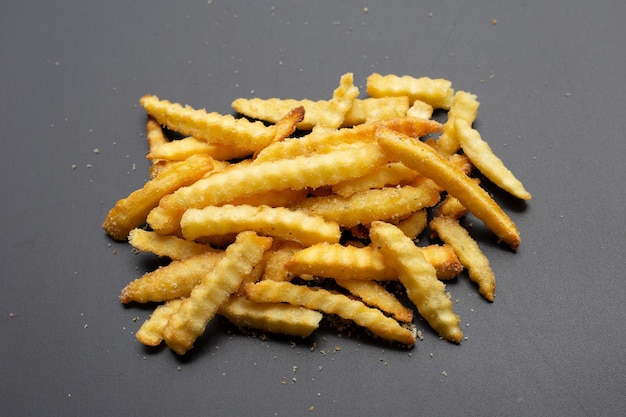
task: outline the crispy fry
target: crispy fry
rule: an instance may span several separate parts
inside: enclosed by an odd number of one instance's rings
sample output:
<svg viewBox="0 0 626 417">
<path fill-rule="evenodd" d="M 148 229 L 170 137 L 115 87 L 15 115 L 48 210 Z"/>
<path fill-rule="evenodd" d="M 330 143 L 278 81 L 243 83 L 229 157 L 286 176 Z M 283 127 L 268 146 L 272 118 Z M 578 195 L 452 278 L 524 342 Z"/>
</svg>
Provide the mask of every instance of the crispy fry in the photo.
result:
<svg viewBox="0 0 626 417">
<path fill-rule="evenodd" d="M 341 77 L 339 86 L 333 91 L 333 97 L 329 101 L 327 111 L 322 113 L 318 122 L 319 125 L 326 128 L 337 129 L 343 124 L 345 116 L 352 106 L 354 100 L 359 96 L 359 90 L 353 83 L 353 73 L 346 73 Z"/>
<path fill-rule="evenodd" d="M 460 225 L 456 219 L 447 217 L 435 217 L 430 224 L 431 229 L 435 231 L 441 240 L 453 248 L 459 259 L 464 266 L 468 271 L 469 278 L 474 282 L 478 284 L 479 291 L 482 296 L 489 301 L 493 302 L 495 294 L 495 276 L 490 266 L 488 259 L 480 249 L 476 241 L 472 239 L 468 232 L 464 227 Z"/>
<path fill-rule="evenodd" d="M 425 228 L 427 224 L 428 216 L 426 209 L 421 209 L 411 214 L 407 217 L 402 219 L 397 222 L 393 222 L 396 226 L 402 230 L 404 234 L 413 240 L 417 239 L 422 232 Z"/>
<path fill-rule="evenodd" d="M 447 157 L 456 153 L 460 146 L 457 130 L 456 122 L 459 120 L 465 120 L 470 126 L 476 118 L 479 106 L 476 95 L 463 91 L 459 91 L 455 93 L 448 115 L 448 120 L 444 123 L 443 130 L 437 142 L 437 148 L 440 154 Z"/>
<path fill-rule="evenodd" d="M 251 230 L 264 235 L 297 242 L 304 245 L 309 245 L 322 242 L 334 243 L 339 242 L 341 235 L 339 226 L 335 223 L 326 221 L 320 217 L 297 211 L 293 211 L 283 207 L 256 206 L 240 206 L 227 205 L 219 207 L 211 206 L 201 209 L 188 209 L 181 218 L 181 226 L 184 237 L 189 240 L 194 240 L 202 236 L 221 235 Z"/>
<path fill-rule="evenodd" d="M 160 200 L 159 206 L 152 210 L 148 216 L 148 222 L 153 229 L 163 234 L 175 233 L 180 227 L 180 219 L 186 208 L 201 208 L 212 205 L 219 205 L 237 198 L 272 190 L 316 188 L 325 185 L 331 185 L 350 178 L 354 178 L 365 174 L 387 162 L 383 153 L 376 144 L 357 146 L 326 154 L 255 164 L 250 164 L 240 167 L 235 167 L 204 178 L 187 187 L 183 187 Z"/>
<path fill-rule="evenodd" d="M 286 282 L 279 282 L 266 280 L 255 284 L 246 285 L 245 291 L 248 298 L 258 302 L 286 302 L 293 305 L 298 305 L 328 314 L 335 314 L 345 319 L 351 320 L 358 325 L 369 329 L 373 334 L 385 339 L 402 343 L 410 346 L 415 343 L 415 337 L 410 330 L 403 327 L 394 319 L 384 315 L 380 310 L 368 307 L 360 301 L 353 300 L 341 294 L 336 294 L 320 288 L 315 289 Z"/>
<path fill-rule="evenodd" d="M 154 148 L 146 156 L 146 158 L 153 161 L 157 160 L 178 161 L 184 160 L 192 155 L 199 154 L 205 154 L 211 156 L 215 155 L 217 146 L 195 138 L 195 137 L 190 136 L 185 138 L 171 141 Z"/>
<path fill-rule="evenodd" d="M 272 249 L 267 251 L 265 255 L 265 269 L 262 279 L 266 280 L 283 281 L 288 281 L 291 279 L 292 275 L 285 266 L 286 262 L 290 260 L 295 253 L 303 249 L 303 246 L 296 242 L 290 241 L 275 241 Z"/>
<path fill-rule="evenodd" d="M 182 303 L 183 299 L 172 299 L 156 307 L 152 314 L 150 316 L 142 325 L 136 333 L 136 338 L 143 344 L 147 346 L 158 346 L 163 340 L 163 331 L 169 319 L 179 308 Z"/>
<path fill-rule="evenodd" d="M 438 205 L 435 215 L 437 217 L 443 216 L 458 219 L 466 215 L 468 211 L 466 207 L 461 204 L 459 200 L 454 197 L 448 194 L 445 199 Z"/>
<path fill-rule="evenodd" d="M 407 110 L 406 115 L 410 117 L 426 119 L 431 119 L 434 110 L 433 106 L 420 100 L 414 100 L 410 108 Z"/>
<path fill-rule="evenodd" d="M 519 231 L 514 223 L 489 195 L 489 194 L 467 176 L 454 168 L 432 148 L 419 141 L 414 141 L 407 137 L 387 129 L 378 130 L 379 143 L 392 157 L 399 160 L 409 167 L 430 178 L 457 199 L 475 215 L 502 240 L 509 244 L 512 249 L 516 249 L 520 243 Z"/>
<path fill-rule="evenodd" d="M 131 193 L 127 198 L 119 200 L 109 212 L 102 226 L 105 231 L 113 238 L 120 241 L 126 239 L 130 231 L 144 223 L 149 212 L 157 206 L 162 197 L 169 194 L 183 186 L 191 184 L 207 172 L 212 169 L 212 158 L 204 156 L 197 156 L 179 163 L 169 165 L 162 170 L 157 177 L 147 182 L 142 188 Z"/>
<path fill-rule="evenodd" d="M 141 229 L 134 229 L 129 232 L 128 239 L 129 243 L 136 249 L 143 252 L 149 252 L 161 257 L 168 257 L 173 260 L 180 260 L 188 257 L 202 254 L 211 251 L 215 250 L 209 246 L 201 244 L 174 236 L 168 235 L 161 235 L 154 232 Z"/>
<path fill-rule="evenodd" d="M 302 307 L 279 303 L 259 303 L 251 301 L 242 296 L 233 296 L 220 306 L 218 313 L 239 327 L 257 329 L 278 334 L 283 334 L 302 337 L 308 337 L 312 332 L 318 328 L 323 315 L 316 311 Z"/>
<path fill-rule="evenodd" d="M 417 172 L 408 168 L 404 164 L 397 162 L 391 162 L 383 166 L 379 169 L 361 177 L 339 183 L 332 186 L 332 191 L 336 194 L 346 197 L 361 191 L 364 191 L 375 188 L 381 188 L 387 186 L 394 186 L 406 182 L 412 181 L 418 176 Z"/>
<path fill-rule="evenodd" d="M 348 197 L 342 197 L 333 195 L 320 197 L 309 198 L 292 207 L 309 214 L 319 216 L 329 221 L 333 221 L 344 227 L 351 227 L 360 224 L 367 224 L 378 219 L 392 219 L 397 216 L 401 218 L 425 207 L 434 206 L 439 200 L 439 192 L 431 186 L 430 180 L 414 186 L 392 187 L 370 190 L 354 194 Z"/>
<path fill-rule="evenodd" d="M 122 290 L 119 297 L 121 302 L 125 304 L 132 302 L 144 303 L 149 302 L 159 302 L 182 297 L 188 297 L 194 287 L 200 283 L 205 275 L 215 268 L 215 266 L 224 256 L 223 252 L 211 251 L 176 261 L 147 273 L 131 282 Z"/>
<path fill-rule="evenodd" d="M 353 295 L 358 297 L 367 305 L 378 308 L 395 319 L 400 322 L 409 323 L 413 320 L 413 314 L 412 310 L 406 307 L 392 294 L 381 285 L 375 281 L 371 281 L 358 279 L 340 279 L 336 281 L 338 285 L 348 290 Z"/>
<path fill-rule="evenodd" d="M 152 117 L 148 116 L 146 123 L 146 135 L 148 147 L 151 152 L 158 147 L 169 142 L 164 133 L 162 128 Z M 155 178 L 160 170 L 168 163 L 168 161 L 153 159 L 149 170 L 150 178 Z"/>
<path fill-rule="evenodd" d="M 406 289 L 408 296 L 415 305 L 420 314 L 441 337 L 456 343 L 460 343 L 462 339 L 462 332 L 459 327 L 460 318 L 454 311 L 450 297 L 445 290 L 445 285 L 436 278 L 436 272 L 433 266 L 427 262 L 420 248 L 418 247 L 396 227 L 388 223 L 378 221 L 372 223 L 370 234 L 373 245 L 385 256 L 385 260 L 398 271 L 400 281 Z"/>
<path fill-rule="evenodd" d="M 433 79 L 426 77 L 417 78 L 410 76 L 382 75 L 375 73 L 367 77 L 367 92 L 372 97 L 395 96 L 408 96 L 411 104 L 416 100 L 422 101 L 436 108 L 449 109 L 452 103 L 454 92 L 451 86 L 451 82 L 444 79 Z"/>
<path fill-rule="evenodd" d="M 171 349 L 178 354 L 182 355 L 192 348 L 195 341 L 204 331 L 207 324 L 214 316 L 220 307 L 239 287 L 246 275 L 252 273 L 254 266 L 260 262 L 264 252 L 271 246 L 271 239 L 257 236 L 254 232 L 247 232 L 239 233 L 236 241 L 226 249 L 225 255 L 192 291 L 189 297 L 185 299 L 178 309 L 170 318 L 163 332 L 163 338 Z"/>
<path fill-rule="evenodd" d="M 525 200 L 531 200 L 531 194 L 525 189 L 523 185 L 493 152 L 487 142 L 482 139 L 480 133 L 476 130 L 471 128 L 470 124 L 463 120 L 457 120 L 455 124 L 458 139 L 465 154 L 482 174 L 505 191 L 518 198 Z"/>
</svg>

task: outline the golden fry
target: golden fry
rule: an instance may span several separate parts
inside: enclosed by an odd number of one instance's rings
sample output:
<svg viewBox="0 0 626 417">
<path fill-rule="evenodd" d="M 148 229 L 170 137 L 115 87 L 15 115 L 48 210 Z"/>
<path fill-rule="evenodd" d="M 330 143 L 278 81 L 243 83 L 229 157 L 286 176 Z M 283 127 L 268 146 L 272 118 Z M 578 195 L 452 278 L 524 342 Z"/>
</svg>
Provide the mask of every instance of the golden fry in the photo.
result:
<svg viewBox="0 0 626 417">
<path fill-rule="evenodd" d="M 343 124 L 345 116 L 352 106 L 354 101 L 359 96 L 359 90 L 353 83 L 353 73 L 347 73 L 341 77 L 339 86 L 334 90 L 333 97 L 329 101 L 327 110 L 321 114 L 318 124 L 322 127 L 333 129 L 337 129 Z"/>
<path fill-rule="evenodd" d="M 385 339 L 402 343 L 410 346 L 415 343 L 415 337 L 410 330 L 403 327 L 394 319 L 384 315 L 380 310 L 368 307 L 360 301 L 353 300 L 341 294 L 336 294 L 320 288 L 313 288 L 297 285 L 287 282 L 279 282 L 266 280 L 255 284 L 246 285 L 245 291 L 248 298 L 258 302 L 284 302 L 320 311 L 327 314 L 335 314 L 370 330 L 373 334 Z"/>
<path fill-rule="evenodd" d="M 410 323 L 413 319 L 413 312 L 402 304 L 398 299 L 381 285 L 375 281 L 371 281 L 359 279 L 340 279 L 336 281 L 338 285 L 348 290 L 353 295 L 361 299 L 367 305 L 375 307 L 394 318 L 399 322 Z"/>
<path fill-rule="evenodd" d="M 215 250 L 209 246 L 201 244 L 174 236 L 168 235 L 163 235 L 142 229 L 134 229 L 129 232 L 128 239 L 129 243 L 136 249 L 143 252 L 149 252 L 161 257 L 168 257 L 173 260 L 180 260 L 188 257 L 202 254 L 211 251 Z"/>
<path fill-rule="evenodd" d="M 422 142 L 411 139 L 387 129 L 382 129 L 378 131 L 379 144 L 389 153 L 390 157 L 397 159 L 409 167 L 432 179 L 436 183 L 457 199 L 466 207 L 500 238 L 507 243 L 512 249 L 516 249 L 520 243 L 519 231 L 513 222 L 485 190 L 464 174 L 454 168 L 432 148 Z"/>
<path fill-rule="evenodd" d="M 404 285 L 408 296 L 415 305 L 420 314 L 441 337 L 456 343 L 460 343 L 463 335 L 459 326 L 460 318 L 454 311 L 450 297 L 445 290 L 445 285 L 437 279 L 434 267 L 427 262 L 420 248 L 418 247 L 396 227 L 388 223 L 378 221 L 373 223 L 370 232 L 372 243 L 383 255 L 386 261 L 398 271 L 400 282 Z"/>
<path fill-rule="evenodd" d="M 476 241 L 472 239 L 468 232 L 464 227 L 460 225 L 456 219 L 447 217 L 436 217 L 431 221 L 430 226 L 433 231 L 437 233 L 438 237 L 444 242 L 453 248 L 459 259 L 465 268 L 467 268 L 469 277 L 472 281 L 478 284 L 479 291 L 482 296 L 489 301 L 493 302 L 495 295 L 495 276 L 490 266 L 488 259 L 480 249 Z"/>
<path fill-rule="evenodd" d="M 411 182 L 418 176 L 417 172 L 408 168 L 404 164 L 397 162 L 391 162 L 368 174 L 361 177 L 339 183 L 332 186 L 332 191 L 336 194 L 346 197 L 361 191 L 366 191 L 375 188 L 381 188 L 387 186 L 394 186 L 404 182 Z"/>
<path fill-rule="evenodd" d="M 142 188 L 131 193 L 127 198 L 119 200 L 109 212 L 102 226 L 105 231 L 114 239 L 122 241 L 126 239 L 130 231 L 145 222 L 148 214 L 153 208 L 157 206 L 162 197 L 169 194 L 183 186 L 191 184 L 212 169 L 212 158 L 204 156 L 197 156 L 179 163 L 169 165 L 162 170 L 157 177 L 147 182 Z"/>
<path fill-rule="evenodd" d="M 253 268 L 261 261 L 263 254 L 271 245 L 271 239 L 257 236 L 254 232 L 242 232 L 238 236 L 236 241 L 226 249 L 225 255 L 192 291 L 189 297 L 185 299 L 178 309 L 170 318 L 163 332 L 163 337 L 169 347 L 178 354 L 182 355 L 192 348 L 195 341 L 204 331 L 207 324 L 214 316 L 222 304 L 238 289 L 245 277 L 253 272 Z"/>
<path fill-rule="evenodd" d="M 340 227 L 335 223 L 326 221 L 320 217 L 309 215 L 303 212 L 293 211 L 283 207 L 256 206 L 240 206 L 227 205 L 223 206 L 211 206 L 201 209 L 188 209 L 181 218 L 181 228 L 184 237 L 189 240 L 194 240 L 203 236 L 222 235 L 250 230 L 264 235 L 297 242 L 303 245 L 309 245 L 322 242 L 334 243 L 339 242 L 341 235 Z"/>
<path fill-rule="evenodd" d="M 459 91 L 455 93 L 448 115 L 448 120 L 444 123 L 442 132 L 437 141 L 437 150 L 444 156 L 449 156 L 454 154 L 458 151 L 460 146 L 456 124 L 457 120 L 464 120 L 471 126 L 477 116 L 479 105 L 476 95 L 463 91 Z"/>
<path fill-rule="evenodd" d="M 418 99 L 436 108 L 449 109 L 452 103 L 454 93 L 450 81 L 443 79 L 433 79 L 426 77 L 417 78 L 410 76 L 405 76 L 389 75 L 383 76 L 374 72 L 367 79 L 367 92 L 372 97 L 395 96 L 408 96 L 411 103 Z"/>
<path fill-rule="evenodd" d="M 525 189 L 523 185 L 493 152 L 487 142 L 482 139 L 480 133 L 476 130 L 471 128 L 470 124 L 463 120 L 457 120 L 455 124 L 459 141 L 464 152 L 478 170 L 495 184 L 504 190 L 516 197 L 525 200 L 531 200 L 531 194 Z"/>
<path fill-rule="evenodd" d="M 142 325 L 136 333 L 136 338 L 143 344 L 147 346 L 158 346 L 163 340 L 163 330 L 170 318 L 179 308 L 182 303 L 183 299 L 172 299 L 156 307 L 152 314 L 150 316 Z"/>
</svg>

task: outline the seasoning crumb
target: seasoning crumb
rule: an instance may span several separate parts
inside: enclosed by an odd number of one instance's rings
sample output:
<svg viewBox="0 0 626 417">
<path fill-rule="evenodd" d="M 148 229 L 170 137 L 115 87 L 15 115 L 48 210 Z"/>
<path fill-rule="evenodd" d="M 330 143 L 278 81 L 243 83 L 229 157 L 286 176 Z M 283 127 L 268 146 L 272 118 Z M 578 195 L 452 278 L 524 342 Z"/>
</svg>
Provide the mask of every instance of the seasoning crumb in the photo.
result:
<svg viewBox="0 0 626 417">
<path fill-rule="evenodd" d="M 314 406 L 309 406 L 308 411 L 312 411 L 316 408 Z"/>
<path fill-rule="evenodd" d="M 364 7 L 363 10 L 364 13 L 368 13 L 369 12 L 369 8 L 368 7 Z"/>
<path fill-rule="evenodd" d="M 492 19 L 492 25 L 495 26 L 496 26 L 498 22 L 497 23 L 497 19 Z"/>
<path fill-rule="evenodd" d="M 94 148 L 93 151 L 94 154 L 99 154 L 100 152 L 101 151 L 97 148 Z"/>
</svg>

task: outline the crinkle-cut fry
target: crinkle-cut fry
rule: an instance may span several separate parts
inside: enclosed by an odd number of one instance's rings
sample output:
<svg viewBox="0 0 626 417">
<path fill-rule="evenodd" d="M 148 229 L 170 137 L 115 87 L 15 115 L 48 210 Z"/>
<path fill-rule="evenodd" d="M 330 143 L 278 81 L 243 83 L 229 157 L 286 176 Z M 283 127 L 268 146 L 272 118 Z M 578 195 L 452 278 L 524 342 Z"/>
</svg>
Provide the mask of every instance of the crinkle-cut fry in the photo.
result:
<svg viewBox="0 0 626 417">
<path fill-rule="evenodd" d="M 162 234 L 171 234 L 180 229 L 180 219 L 186 208 L 200 208 L 212 205 L 220 205 L 238 198 L 268 191 L 275 190 L 317 188 L 326 185 L 331 185 L 347 179 L 364 175 L 387 162 L 386 157 L 377 144 L 367 144 L 362 146 L 354 146 L 321 155 L 304 156 L 292 159 L 255 163 L 228 169 L 197 181 L 193 185 L 181 188 L 160 200 L 159 206 L 150 212 L 147 219 L 152 228 Z"/>
<path fill-rule="evenodd" d="M 146 155 L 146 158 L 153 161 L 158 160 L 177 161 L 184 160 L 195 154 L 204 154 L 212 156 L 216 147 L 217 146 L 191 136 L 188 137 L 171 141 L 154 148 Z"/>
<path fill-rule="evenodd" d="M 347 290 L 353 295 L 361 299 L 365 304 L 379 309 L 400 322 L 409 323 L 413 321 L 413 314 L 412 310 L 403 305 L 394 295 L 385 289 L 382 285 L 375 281 L 355 279 L 338 279 L 336 283 Z"/>
<path fill-rule="evenodd" d="M 143 303 L 164 301 L 176 298 L 189 296 L 194 287 L 200 283 L 205 275 L 212 270 L 215 266 L 224 256 L 223 252 L 213 251 L 179 260 L 173 261 L 167 265 L 157 268 L 130 282 L 121 292 L 119 298 L 122 304 L 127 304 L 133 302 Z"/>
<path fill-rule="evenodd" d="M 367 93 L 372 97 L 395 96 L 408 96 L 411 103 L 418 99 L 436 108 L 449 109 L 452 103 L 454 92 L 450 81 L 443 79 L 434 79 L 426 77 L 417 78 L 412 76 L 399 76 L 391 74 L 383 76 L 377 73 L 373 73 L 367 79 Z"/>
<path fill-rule="evenodd" d="M 282 190 L 272 190 L 237 198 L 226 203 L 236 205 L 244 205 L 259 206 L 264 205 L 272 207 L 283 207 L 295 204 L 305 199 L 309 193 L 307 189 L 294 190 L 292 189 L 286 189 Z"/>
<path fill-rule="evenodd" d="M 447 161 L 455 168 L 469 176 L 473 170 L 474 166 L 466 155 L 458 154 L 454 154 L 448 157 L 447 156 Z"/>
<path fill-rule="evenodd" d="M 437 150 L 445 157 L 455 154 L 459 150 L 460 144 L 457 131 L 456 121 L 460 120 L 464 120 L 471 126 L 476 119 L 479 106 L 476 95 L 463 91 L 459 91 L 455 93 L 448 115 L 448 120 L 444 123 L 442 132 L 437 141 Z"/>
<path fill-rule="evenodd" d="M 332 98 L 329 100 L 327 110 L 321 114 L 318 123 L 320 126 L 333 129 L 338 129 L 343 124 L 345 116 L 352 106 L 354 101 L 359 96 L 359 90 L 353 83 L 353 73 L 347 73 L 341 76 L 339 86 L 334 90 Z"/>
<path fill-rule="evenodd" d="M 166 301 L 166 302 L 156 307 L 152 314 L 150 316 L 140 327 L 136 333 L 136 337 L 143 345 L 155 347 L 159 345 L 163 340 L 163 331 L 169 319 L 178 309 L 184 300 L 179 298 Z"/>
<path fill-rule="evenodd" d="M 261 237 L 250 231 L 239 233 L 235 242 L 227 248 L 224 255 L 210 272 L 204 276 L 201 283 L 195 286 L 188 298 L 184 299 L 178 310 L 171 316 L 163 332 L 163 337 L 169 347 L 178 354 L 182 355 L 192 348 L 196 339 L 203 334 L 207 324 L 216 314 L 220 306 L 238 289 L 245 277 L 253 272 L 253 268 L 262 260 L 263 254 L 271 245 L 271 238 Z"/>
<path fill-rule="evenodd" d="M 418 175 L 416 171 L 412 170 L 401 163 L 397 162 L 391 162 L 383 166 L 379 169 L 361 177 L 339 183 L 332 186 L 332 191 L 336 194 L 346 197 L 358 192 L 376 188 L 382 188 L 386 186 L 394 186 L 406 182 L 413 181 Z"/>
<path fill-rule="evenodd" d="M 353 300 L 342 294 L 336 294 L 324 289 L 295 285 L 289 282 L 281 282 L 265 280 L 257 283 L 247 285 L 245 291 L 248 298 L 257 302 L 285 302 L 293 305 L 297 305 L 328 314 L 334 314 L 351 321 L 369 330 L 375 335 L 387 340 L 396 341 L 411 346 L 415 343 L 415 337 L 411 331 L 403 327 L 394 319 L 383 314 L 380 310 L 368 307 L 360 301 Z"/>
<path fill-rule="evenodd" d="M 291 207 L 294 209 L 338 223 L 342 227 L 350 227 L 362 224 L 366 225 L 377 219 L 385 219 L 402 218 L 409 214 L 424 208 L 433 206 L 438 202 L 440 197 L 439 193 L 430 180 L 425 180 L 420 184 L 410 185 L 399 187 L 387 187 L 380 189 L 374 189 L 356 193 L 348 197 L 334 196 L 311 197 Z"/>
<path fill-rule="evenodd" d="M 325 153 L 333 151 L 342 144 L 369 143 L 376 143 L 376 130 L 380 127 L 384 126 L 403 133 L 408 136 L 417 138 L 435 132 L 439 132 L 443 127 L 438 121 L 408 117 L 402 117 L 358 125 L 350 128 L 332 129 L 317 127 L 307 135 L 300 138 L 292 138 L 270 145 L 261 151 L 257 156 L 255 163 L 284 159 L 291 159 L 301 156 L 316 153 Z"/>
<path fill-rule="evenodd" d="M 246 230 L 251 230 L 263 235 L 294 241 L 306 246 L 321 242 L 338 243 L 342 235 L 338 224 L 326 221 L 322 218 L 283 207 L 253 206 L 246 205 L 236 206 L 228 204 L 223 206 L 210 206 L 200 209 L 188 209 L 181 218 L 181 227 L 184 237 L 190 241 L 204 236 L 221 235 L 242 232 Z"/>
<path fill-rule="evenodd" d="M 132 247 L 140 251 L 152 253 L 160 257 L 167 257 L 173 260 L 180 260 L 192 256 L 198 255 L 216 250 L 207 245 L 201 244 L 174 236 L 170 235 L 161 235 L 155 232 L 142 229 L 134 229 L 129 232 L 128 240 Z"/>
<path fill-rule="evenodd" d="M 302 121 L 305 115 L 305 110 L 303 106 L 292 108 L 286 115 L 276 122 L 275 127 L 276 127 L 274 136 L 271 143 L 280 142 L 294 133 L 297 127 L 298 123 Z M 254 158 L 260 151 L 260 150 L 255 153 Z"/>
<path fill-rule="evenodd" d="M 152 117 L 148 116 L 146 123 L 146 135 L 149 151 L 153 151 L 158 147 L 169 142 L 165 135 L 161 126 Z M 157 177 L 158 173 L 169 161 L 153 159 L 149 170 L 151 178 Z"/>
<path fill-rule="evenodd" d="M 447 217 L 436 217 L 431 221 L 430 226 L 432 230 L 436 233 L 441 240 L 453 248 L 460 261 L 468 271 L 469 278 L 478 285 L 479 292 L 488 301 L 493 302 L 495 295 L 495 276 L 490 266 L 488 259 L 480 249 L 476 241 L 471 237 L 469 233 L 456 219 Z"/>
<path fill-rule="evenodd" d="M 468 211 L 468 209 L 460 203 L 460 201 L 451 195 L 447 195 L 445 199 L 438 205 L 435 213 L 435 217 L 449 217 L 453 218 L 458 219 L 466 215 Z"/>
<path fill-rule="evenodd" d="M 417 246 L 396 227 L 388 223 L 377 221 L 372 223 L 370 234 L 373 246 L 382 253 L 386 261 L 398 271 L 400 281 L 405 288 L 409 298 L 415 305 L 419 313 L 440 336 L 452 342 L 460 343 L 463 335 L 459 326 L 460 318 L 454 311 L 451 299 L 443 283 L 437 279 L 434 267 L 426 261 L 421 249 Z"/>
<path fill-rule="evenodd" d="M 407 116 L 416 118 L 429 119 L 432 117 L 434 111 L 433 106 L 420 100 L 414 100 L 410 108 L 407 109 L 406 114 Z"/>
<path fill-rule="evenodd" d="M 230 145 L 253 152 L 261 149 L 270 143 L 275 134 L 275 127 L 266 125 L 258 121 L 253 122 L 243 118 L 236 118 L 231 115 L 223 115 L 216 112 L 207 113 L 205 109 L 198 109 L 161 99 L 154 95 L 145 95 L 139 100 L 146 112 L 161 124 L 185 136 L 193 136 L 211 143 Z"/>
<path fill-rule="evenodd" d="M 301 100 L 273 98 L 266 99 L 256 98 L 239 98 L 232 102 L 233 109 L 239 113 L 251 118 L 276 123 L 291 109 L 302 106 L 305 110 L 304 119 L 296 125 L 298 130 L 311 130 L 318 124 L 322 114 L 328 111 L 329 101 L 325 100 L 314 101 L 306 99 Z M 390 97 L 354 99 L 351 107 L 345 115 L 342 127 L 350 127 L 370 122 L 405 116 L 409 108 L 408 97 L 399 97 Z"/>
<path fill-rule="evenodd" d="M 285 281 L 290 281 L 293 275 L 288 271 L 285 265 L 292 257 L 297 252 L 303 249 L 303 246 L 296 242 L 290 241 L 279 241 L 275 240 L 272 248 L 265 253 L 265 267 L 262 279 L 264 280 Z"/>
<path fill-rule="evenodd" d="M 516 249 L 520 243 L 519 232 L 516 225 L 495 201 L 474 181 L 466 175 L 453 167 L 445 159 L 429 146 L 417 140 L 412 140 L 401 134 L 387 129 L 380 129 L 377 134 L 379 144 L 389 153 L 390 157 L 400 161 L 409 167 L 430 178 L 450 194 L 456 198 L 502 240 L 506 242 L 512 249 Z"/>
<path fill-rule="evenodd" d="M 398 280 L 398 272 L 386 262 L 383 256 L 371 246 L 359 247 L 347 245 L 322 243 L 307 247 L 293 253 L 292 257 L 285 262 L 284 268 L 293 275 L 301 276 L 306 275 L 338 279 L 352 279 L 386 281 L 391 280 Z M 435 269 L 438 278 L 443 280 L 452 278 L 458 275 L 463 268 L 451 247 L 446 245 L 429 245 L 421 248 L 425 258 Z"/>
<path fill-rule="evenodd" d="M 531 194 L 525 189 L 523 185 L 505 165 L 500 158 L 495 155 L 487 142 L 483 140 L 479 132 L 471 127 L 469 123 L 464 120 L 457 120 L 455 124 L 458 139 L 464 152 L 473 164 L 481 173 L 495 184 L 515 197 L 525 200 L 531 200 Z"/>
<path fill-rule="evenodd" d="M 317 311 L 298 306 L 281 303 L 260 303 L 251 301 L 242 296 L 232 296 L 220 306 L 218 313 L 237 326 L 246 329 L 255 329 L 276 334 L 283 334 L 305 338 L 318 328 L 323 315 Z"/>
<path fill-rule="evenodd" d="M 397 222 L 393 223 L 399 228 L 403 231 L 403 233 L 413 240 L 417 239 L 419 235 L 423 232 L 427 225 L 428 219 L 428 214 L 426 209 L 421 209 L 411 214 L 407 217 L 402 219 Z"/>
<path fill-rule="evenodd" d="M 195 156 L 184 161 L 164 167 L 157 177 L 146 182 L 143 187 L 133 192 L 127 197 L 118 201 L 114 207 L 109 211 L 103 223 L 102 227 L 113 239 L 121 241 L 126 240 L 129 232 L 146 221 L 148 213 L 157 206 L 162 197 L 169 194 L 183 186 L 191 184 L 200 178 L 213 167 L 211 158 L 207 156 Z"/>
</svg>

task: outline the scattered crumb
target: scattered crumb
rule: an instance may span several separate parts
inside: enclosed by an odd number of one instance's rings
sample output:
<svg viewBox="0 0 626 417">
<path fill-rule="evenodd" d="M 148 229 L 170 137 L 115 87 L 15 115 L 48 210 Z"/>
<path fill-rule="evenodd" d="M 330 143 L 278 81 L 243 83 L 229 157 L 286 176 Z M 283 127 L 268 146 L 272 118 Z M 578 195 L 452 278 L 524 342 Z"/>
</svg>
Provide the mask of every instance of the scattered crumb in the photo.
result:
<svg viewBox="0 0 626 417">
<path fill-rule="evenodd" d="M 497 23 L 497 19 L 492 19 L 492 25 L 495 26 L 496 26 L 498 22 Z"/>
<path fill-rule="evenodd" d="M 312 411 L 316 408 L 314 406 L 309 406 L 308 411 Z"/>
<path fill-rule="evenodd" d="M 368 7 L 364 7 L 363 10 L 364 13 L 368 13 L 369 12 L 369 8 Z"/>
</svg>

